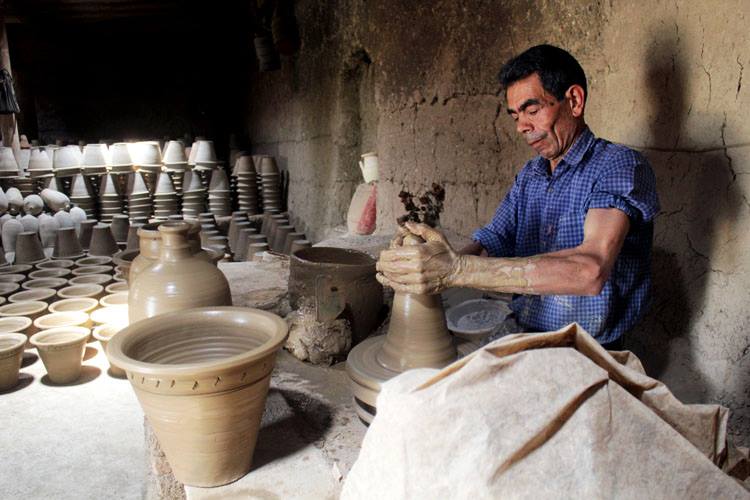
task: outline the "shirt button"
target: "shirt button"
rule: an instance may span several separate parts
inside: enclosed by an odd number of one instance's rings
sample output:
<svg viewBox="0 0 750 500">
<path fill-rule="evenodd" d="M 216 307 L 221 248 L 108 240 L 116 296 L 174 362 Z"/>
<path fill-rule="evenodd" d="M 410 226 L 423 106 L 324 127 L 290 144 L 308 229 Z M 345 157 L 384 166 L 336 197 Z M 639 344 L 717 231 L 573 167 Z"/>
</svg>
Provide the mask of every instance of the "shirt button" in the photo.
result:
<svg viewBox="0 0 750 500">
<path fill-rule="evenodd" d="M 547 189 L 547 193 L 551 193 L 553 192 L 553 188 L 552 187 L 548 187 Z"/>
</svg>

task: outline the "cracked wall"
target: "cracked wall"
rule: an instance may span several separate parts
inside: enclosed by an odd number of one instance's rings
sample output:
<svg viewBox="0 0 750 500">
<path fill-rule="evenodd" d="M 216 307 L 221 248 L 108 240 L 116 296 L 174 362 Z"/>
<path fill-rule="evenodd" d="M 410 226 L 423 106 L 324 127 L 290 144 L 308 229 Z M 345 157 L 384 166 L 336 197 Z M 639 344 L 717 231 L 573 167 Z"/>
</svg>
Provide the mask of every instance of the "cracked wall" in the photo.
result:
<svg viewBox="0 0 750 500">
<path fill-rule="evenodd" d="M 446 185 L 447 197 L 442 223 L 446 230 L 466 236 L 489 219 L 531 151 L 517 138 L 494 77 L 503 61 L 532 44 L 547 42 L 565 47 L 577 57 L 588 74 L 590 94 L 586 117 L 595 134 L 636 148 L 648 156 L 656 173 L 663 211 L 656 223 L 654 268 L 656 300 L 647 318 L 630 336 L 627 344 L 642 358 L 649 373 L 664 380 L 680 397 L 689 402 L 719 402 L 732 408 L 732 433 L 747 445 L 750 434 L 750 316 L 747 291 L 750 286 L 750 125 L 744 115 L 750 100 L 742 72 L 750 62 L 750 47 L 746 27 L 750 5 L 740 0 L 717 2 L 632 1 L 628 2 L 530 1 L 415 2 L 343 0 L 321 7 L 310 1 L 296 2 L 304 46 L 279 72 L 259 75 L 252 81 L 248 127 L 255 149 L 277 154 L 291 175 L 290 205 L 307 220 L 309 233 L 320 238 L 330 227 L 343 223 L 350 195 L 360 178 L 356 163 L 358 153 L 375 148 L 381 159 L 381 179 L 378 189 L 378 231 L 391 232 L 402 209 L 396 195 L 402 188 L 421 192 L 434 181 Z M 365 51 L 372 62 L 352 71 L 357 52 Z"/>
</svg>

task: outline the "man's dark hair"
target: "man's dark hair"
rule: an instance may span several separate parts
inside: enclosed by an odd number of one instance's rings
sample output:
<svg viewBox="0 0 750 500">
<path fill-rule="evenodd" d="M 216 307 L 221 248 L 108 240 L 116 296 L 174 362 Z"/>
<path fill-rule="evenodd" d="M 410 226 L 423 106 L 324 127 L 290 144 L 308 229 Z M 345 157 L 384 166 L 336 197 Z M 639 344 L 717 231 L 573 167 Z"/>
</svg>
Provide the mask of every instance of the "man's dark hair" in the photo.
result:
<svg viewBox="0 0 750 500">
<path fill-rule="evenodd" d="M 514 57 L 504 64 L 499 73 L 498 77 L 503 88 L 507 89 L 510 85 L 535 73 L 539 75 L 543 88 L 555 97 L 558 101 L 563 99 L 567 90 L 573 85 L 580 85 L 584 91 L 584 98 L 588 96 L 586 78 L 584 71 L 576 59 L 569 52 L 554 46 L 545 44 L 532 47 Z"/>
</svg>

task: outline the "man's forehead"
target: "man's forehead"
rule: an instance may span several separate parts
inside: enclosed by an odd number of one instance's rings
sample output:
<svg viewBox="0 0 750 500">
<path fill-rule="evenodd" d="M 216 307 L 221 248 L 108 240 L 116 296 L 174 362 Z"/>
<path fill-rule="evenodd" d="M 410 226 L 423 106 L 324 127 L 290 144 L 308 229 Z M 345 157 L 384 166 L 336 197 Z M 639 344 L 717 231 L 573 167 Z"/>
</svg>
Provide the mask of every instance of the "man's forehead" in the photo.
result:
<svg viewBox="0 0 750 500">
<path fill-rule="evenodd" d="M 505 93 L 507 105 L 509 111 L 518 111 L 520 107 L 526 101 L 535 99 L 541 101 L 547 94 L 537 73 L 531 75 L 508 86 Z"/>
</svg>

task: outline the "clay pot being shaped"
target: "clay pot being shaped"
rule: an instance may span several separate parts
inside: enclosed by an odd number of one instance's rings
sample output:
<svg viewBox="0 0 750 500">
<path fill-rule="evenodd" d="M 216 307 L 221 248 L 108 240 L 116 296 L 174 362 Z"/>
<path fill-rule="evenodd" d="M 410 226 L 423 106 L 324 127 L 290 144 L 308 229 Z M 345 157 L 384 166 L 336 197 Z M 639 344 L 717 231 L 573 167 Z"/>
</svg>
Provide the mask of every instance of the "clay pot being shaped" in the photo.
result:
<svg viewBox="0 0 750 500">
<path fill-rule="evenodd" d="M 74 228 L 73 227 L 59 229 L 56 234 L 56 240 L 52 256 L 55 259 L 74 259 L 83 256 L 84 253 Z"/>
<path fill-rule="evenodd" d="M 208 306 L 226 306 L 232 304 L 229 285 L 222 272 L 205 260 L 194 255 L 190 246 L 189 233 L 192 227 L 186 222 L 169 222 L 158 227 L 162 238 L 159 261 L 141 272 L 132 280 L 129 295 L 129 317 L 131 323 L 143 319 L 173 311 Z"/>
<path fill-rule="evenodd" d="M 119 249 L 117 243 L 110 229 L 110 224 L 98 224 L 93 227 L 89 251 L 89 255 L 96 256 L 113 256 Z"/>
<path fill-rule="evenodd" d="M 16 386 L 18 382 L 20 368 L 22 363 L 24 349 L 27 342 L 27 337 L 19 333 L 5 333 L 0 335 L 0 391 L 4 391 L 12 388 Z"/>
<path fill-rule="evenodd" d="M 57 212 L 61 210 L 66 210 L 70 208 L 70 201 L 66 195 L 58 191 L 47 188 L 41 191 L 40 195 L 45 203 L 53 212 Z"/>
<path fill-rule="evenodd" d="M 287 338 L 287 325 L 282 319 L 271 313 L 249 308 L 219 307 L 175 312 L 140 321 L 120 331 L 109 342 L 106 353 L 113 364 L 125 370 L 147 418 L 152 427 L 176 478 L 185 484 L 204 487 L 218 486 L 237 480 L 249 471 L 276 354 Z"/>
<path fill-rule="evenodd" d="M 31 337 L 30 342 L 37 350 L 46 369 L 50 381 L 56 384 L 67 384 L 75 381 L 80 377 L 82 369 L 82 361 L 87 341 L 90 335 L 89 329 L 84 327 L 61 327 L 48 329 L 35 334 Z"/>
<path fill-rule="evenodd" d="M 36 232 L 20 232 L 17 237 L 15 251 L 15 263 L 20 264 L 33 264 L 47 260 L 41 242 Z"/>
<path fill-rule="evenodd" d="M 119 378 L 126 378 L 126 372 L 113 364 L 107 352 L 107 345 L 113 336 L 124 328 L 124 325 L 108 323 L 106 324 L 102 324 L 94 328 L 92 335 L 95 339 L 99 341 L 106 356 L 110 364 L 110 368 L 108 372 L 111 376 Z"/>
<path fill-rule="evenodd" d="M 94 227 L 98 224 L 98 220 L 85 220 L 79 224 L 77 229 L 79 242 L 83 250 L 88 251 L 90 246 L 90 243 Z"/>
</svg>

